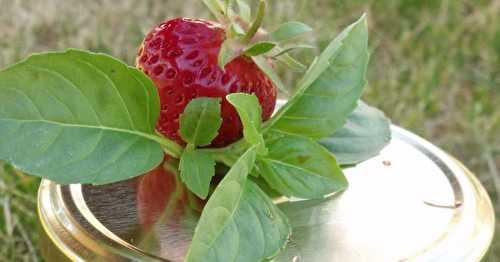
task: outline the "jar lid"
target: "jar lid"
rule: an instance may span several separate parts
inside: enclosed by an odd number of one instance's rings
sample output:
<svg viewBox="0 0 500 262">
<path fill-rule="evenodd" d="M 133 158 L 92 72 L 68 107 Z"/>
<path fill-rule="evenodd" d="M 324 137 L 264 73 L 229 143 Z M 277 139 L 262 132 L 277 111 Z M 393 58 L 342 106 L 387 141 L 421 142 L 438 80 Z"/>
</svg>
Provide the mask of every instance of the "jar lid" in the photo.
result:
<svg viewBox="0 0 500 262">
<path fill-rule="evenodd" d="M 321 200 L 287 200 L 278 205 L 287 214 L 293 227 L 291 238 L 287 246 L 273 261 L 471 261 L 480 260 L 486 252 L 493 238 L 495 221 L 493 207 L 486 192 L 474 175 L 455 159 L 423 139 L 407 131 L 392 126 L 393 137 L 389 145 L 377 156 L 345 171 L 350 185 L 346 191 Z M 47 238 L 42 249 L 47 261 L 59 261 L 64 258 L 75 261 L 86 261 L 101 258 L 116 261 L 182 261 L 189 246 L 203 203 L 191 195 L 174 176 L 153 174 L 114 184 L 101 186 L 77 185 L 61 186 L 43 179 L 39 192 L 39 216 Z"/>
</svg>

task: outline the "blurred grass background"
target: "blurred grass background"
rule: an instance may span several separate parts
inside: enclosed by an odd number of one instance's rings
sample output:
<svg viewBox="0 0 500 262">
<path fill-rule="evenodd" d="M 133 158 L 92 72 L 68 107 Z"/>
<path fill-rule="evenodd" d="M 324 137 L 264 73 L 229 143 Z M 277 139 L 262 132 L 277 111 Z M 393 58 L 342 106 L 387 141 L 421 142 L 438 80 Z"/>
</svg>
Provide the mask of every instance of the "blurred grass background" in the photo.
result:
<svg viewBox="0 0 500 262">
<path fill-rule="evenodd" d="M 285 20 L 300 20 L 312 25 L 317 31 L 306 39 L 321 49 L 346 25 L 352 22 L 364 12 L 368 13 L 370 29 L 371 63 L 369 67 L 369 87 L 364 96 L 366 101 L 384 110 L 394 123 L 409 129 L 437 144 L 463 161 L 483 182 L 496 206 L 496 214 L 500 219 L 500 110 L 496 109 L 500 101 L 500 1 L 472 0 L 455 1 L 409 0 L 403 1 L 381 0 L 269 0 L 274 10 L 266 19 L 267 24 Z M 109 53 L 133 64 L 136 50 L 146 32 L 165 18 L 180 16 L 208 16 L 202 4 L 195 0 L 174 1 L 148 0 L 98 0 L 88 1 L 66 0 L 0 0 L 0 68 L 26 57 L 31 53 L 74 47 Z M 36 210 L 35 196 L 39 180 L 20 175 L 8 167 L 0 170 L 0 261 L 38 261 Z M 485 261 L 500 261 L 500 240 L 497 240 Z M 284 72 L 284 78 L 291 83 L 298 75 Z M 312 51 L 299 55 L 306 61 L 310 61 Z"/>
</svg>

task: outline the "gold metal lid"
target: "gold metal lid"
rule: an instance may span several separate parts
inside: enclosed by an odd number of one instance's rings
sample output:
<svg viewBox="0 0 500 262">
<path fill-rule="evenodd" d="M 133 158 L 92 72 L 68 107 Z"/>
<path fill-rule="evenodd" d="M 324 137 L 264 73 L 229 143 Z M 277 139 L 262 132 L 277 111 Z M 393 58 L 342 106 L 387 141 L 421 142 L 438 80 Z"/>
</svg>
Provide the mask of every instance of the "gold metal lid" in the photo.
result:
<svg viewBox="0 0 500 262">
<path fill-rule="evenodd" d="M 392 127 L 393 139 L 380 155 L 345 171 L 351 186 L 346 191 L 323 200 L 288 201 L 278 205 L 288 215 L 293 226 L 292 237 L 286 248 L 274 261 L 478 261 L 485 255 L 493 237 L 495 218 L 491 202 L 486 192 L 474 175 L 457 161 L 430 143 L 409 132 L 397 127 Z M 42 182 L 39 192 L 39 216 L 47 237 L 43 251 L 48 261 L 60 261 L 64 259 L 75 261 L 182 261 L 191 239 L 202 204 L 185 190 L 180 182 L 173 178 L 153 174 L 120 183 L 103 186 L 85 186 L 79 185 L 61 186 L 47 180 Z"/>
</svg>

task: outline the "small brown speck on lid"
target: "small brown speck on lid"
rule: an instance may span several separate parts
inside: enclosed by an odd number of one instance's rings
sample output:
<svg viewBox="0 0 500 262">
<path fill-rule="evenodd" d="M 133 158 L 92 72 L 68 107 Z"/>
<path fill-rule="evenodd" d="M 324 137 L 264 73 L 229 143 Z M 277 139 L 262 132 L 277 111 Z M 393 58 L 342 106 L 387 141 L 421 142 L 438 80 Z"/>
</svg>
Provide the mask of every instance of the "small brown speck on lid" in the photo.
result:
<svg viewBox="0 0 500 262">
<path fill-rule="evenodd" d="M 381 163 L 383 163 L 383 165 L 387 166 L 391 166 L 392 164 L 389 160 L 385 160 Z"/>
<path fill-rule="evenodd" d="M 459 200 L 455 201 L 453 205 L 448 205 L 438 204 L 427 201 L 424 200 L 423 203 L 429 206 L 437 208 L 452 209 L 456 209 L 461 207 L 463 203 L 460 201 Z"/>
</svg>

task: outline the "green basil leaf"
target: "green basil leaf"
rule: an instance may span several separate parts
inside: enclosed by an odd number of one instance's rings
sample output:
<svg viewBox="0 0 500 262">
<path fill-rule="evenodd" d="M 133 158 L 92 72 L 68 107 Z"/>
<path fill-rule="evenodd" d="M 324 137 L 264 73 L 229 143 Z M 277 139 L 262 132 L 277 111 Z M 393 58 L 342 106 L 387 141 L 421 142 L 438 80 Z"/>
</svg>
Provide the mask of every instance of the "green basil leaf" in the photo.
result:
<svg viewBox="0 0 500 262">
<path fill-rule="evenodd" d="M 292 135 L 277 132 L 273 132 L 266 138 L 266 142 L 269 152 L 266 156 L 259 157 L 257 164 L 257 171 L 267 182 L 272 188 L 286 196 L 292 196 L 307 199 L 321 198 L 328 194 L 345 189 L 348 183 L 336 161 L 335 157 L 331 153 L 316 142 L 309 138 Z"/>
<path fill-rule="evenodd" d="M 153 83 L 140 72 L 109 56 L 76 50 L 69 50 L 65 52 L 38 54 L 0 71 L 0 158 L 9 162 L 18 169 L 32 175 L 48 178 L 59 183 L 86 183 L 101 184 L 119 181 L 145 173 L 160 163 L 163 157 L 163 151 L 160 145 L 162 139 L 155 135 L 154 127 L 159 113 L 158 95 Z"/>
<path fill-rule="evenodd" d="M 290 234 L 290 226 L 286 217 L 272 202 L 260 188 L 248 179 L 248 174 L 252 169 L 256 158 L 255 148 L 250 148 L 233 166 L 211 196 L 203 211 L 195 232 L 186 260 L 188 262 L 224 262 L 228 261 L 249 262 L 260 261 L 275 256 L 285 244 Z"/>
<path fill-rule="evenodd" d="M 257 43 L 256 43 L 244 51 L 243 54 L 249 56 L 256 56 L 264 54 L 272 50 L 276 45 L 275 43 L 271 42 L 259 42 Z"/>
<path fill-rule="evenodd" d="M 251 58 L 261 70 L 267 75 L 280 91 L 286 94 L 290 93 L 289 92 L 285 85 L 282 81 L 280 77 L 278 75 L 274 70 L 272 66 L 268 63 L 264 57 L 259 56 L 255 56 Z"/>
<path fill-rule="evenodd" d="M 183 140 L 195 146 L 208 146 L 216 136 L 221 125 L 222 124 L 220 104 L 220 99 L 218 98 L 201 97 L 191 100 L 180 117 L 180 133 Z"/>
<path fill-rule="evenodd" d="M 336 155 L 339 164 L 344 165 L 350 165 L 359 163 L 377 155 L 389 142 L 391 138 L 390 121 L 385 117 L 384 113 L 375 108 L 369 106 L 360 100 L 358 106 L 349 116 L 345 125 L 331 136 L 318 141 L 325 147 Z"/>
<path fill-rule="evenodd" d="M 251 23 L 252 18 L 251 17 L 251 9 L 249 5 L 247 4 L 245 0 L 236 0 L 237 6 L 238 4 L 239 14 L 242 20 L 247 23 Z"/>
<path fill-rule="evenodd" d="M 307 25 L 303 23 L 294 21 L 290 21 L 292 22 L 287 22 L 279 26 L 274 32 L 270 33 L 269 37 L 271 40 L 279 42 L 291 39 L 305 33 L 311 32 L 313 29 Z"/>
<path fill-rule="evenodd" d="M 284 196 L 269 186 L 269 184 L 260 176 L 254 172 L 253 171 L 250 175 L 252 176 L 251 179 L 266 195 L 272 198 L 280 198 Z"/>
<path fill-rule="evenodd" d="M 244 138 L 249 144 L 254 145 L 258 145 L 258 150 L 259 154 L 266 154 L 267 152 L 262 134 L 261 133 L 262 111 L 258 98 L 254 94 L 237 93 L 233 93 L 225 97 L 236 109 L 239 115 L 242 122 L 244 128 L 243 130 Z"/>
<path fill-rule="evenodd" d="M 204 200 L 208 195 L 210 186 L 211 179 L 215 174 L 215 162 L 213 158 L 210 154 L 201 151 L 193 150 L 186 150 L 183 154 L 180 161 L 179 168 L 181 172 L 180 178 L 188 188 L 192 192 Z"/>
<path fill-rule="evenodd" d="M 354 109 L 366 83 L 365 76 L 369 57 L 367 49 L 368 33 L 365 15 L 346 29 L 329 45 L 312 65 L 298 85 L 297 92 L 289 101 L 266 125 L 265 130 L 274 129 L 289 133 L 306 136 L 317 139 L 330 135 L 343 126 L 347 117 Z"/>
<path fill-rule="evenodd" d="M 129 69 L 129 73 L 143 86 L 147 93 L 147 104 L 149 105 L 147 108 L 148 112 L 147 113 L 150 117 L 148 126 L 154 126 L 155 128 L 155 124 L 159 116 L 160 101 L 158 95 L 157 89 L 151 79 L 145 74 L 141 71 L 131 67 Z M 101 70 L 105 70 L 106 65 L 102 65 Z M 124 85 L 126 83 L 120 83 Z M 83 56 L 88 58 L 88 56 Z"/>
</svg>

